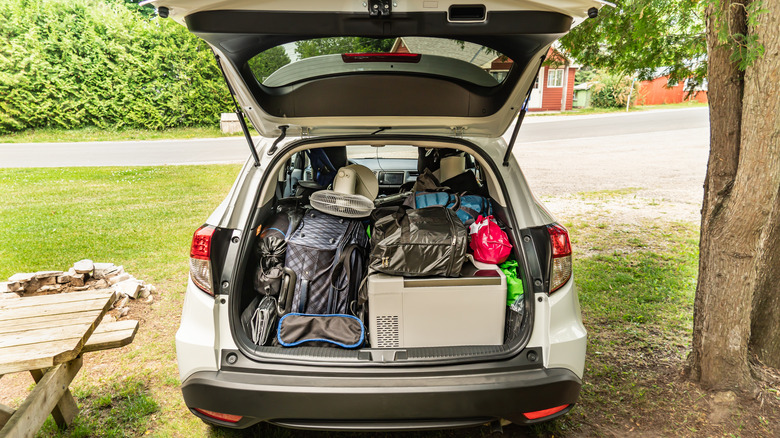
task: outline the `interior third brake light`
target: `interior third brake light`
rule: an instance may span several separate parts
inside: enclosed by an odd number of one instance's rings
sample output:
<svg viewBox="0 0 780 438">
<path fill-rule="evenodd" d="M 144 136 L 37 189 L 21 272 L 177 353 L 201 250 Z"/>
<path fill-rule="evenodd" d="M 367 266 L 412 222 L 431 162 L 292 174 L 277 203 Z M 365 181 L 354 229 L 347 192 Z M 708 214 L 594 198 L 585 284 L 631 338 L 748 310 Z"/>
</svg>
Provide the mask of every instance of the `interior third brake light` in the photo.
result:
<svg viewBox="0 0 780 438">
<path fill-rule="evenodd" d="M 343 62 L 347 63 L 366 62 L 387 62 L 418 63 L 421 58 L 421 54 L 405 53 L 346 53 L 341 55 Z"/>
</svg>

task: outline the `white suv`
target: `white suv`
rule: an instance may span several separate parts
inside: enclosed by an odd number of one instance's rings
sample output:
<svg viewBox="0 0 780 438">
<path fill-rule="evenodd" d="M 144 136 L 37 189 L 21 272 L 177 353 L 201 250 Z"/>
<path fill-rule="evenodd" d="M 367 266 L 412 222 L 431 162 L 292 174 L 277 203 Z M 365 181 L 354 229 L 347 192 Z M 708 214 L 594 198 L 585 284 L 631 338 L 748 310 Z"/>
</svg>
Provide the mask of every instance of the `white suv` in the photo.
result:
<svg viewBox="0 0 780 438">
<path fill-rule="evenodd" d="M 545 421 L 568 412 L 577 401 L 582 383 L 586 343 L 571 267 L 571 249 L 567 231 L 535 200 L 511 151 L 538 71 L 553 42 L 583 20 L 597 15 L 601 0 L 497 1 L 461 5 L 450 1 L 364 0 L 282 2 L 274 1 L 152 0 L 162 17 L 172 17 L 211 45 L 236 101 L 240 121 L 246 116 L 263 137 L 255 144 L 247 133 L 251 154 L 227 197 L 192 238 L 190 274 L 176 344 L 184 400 L 193 414 L 215 425 L 242 428 L 264 421 L 292 428 L 344 430 L 388 430 L 441 428 L 482 424 L 501 419 L 523 424 Z M 523 298 L 504 309 L 503 344 L 400 347 L 364 344 L 356 349 L 254 344 L 239 318 L 257 294 L 253 287 L 259 227 L 312 176 L 304 151 L 315 148 L 326 151 L 335 165 L 362 164 L 375 172 L 381 189 L 377 202 L 393 202 L 395 194 L 415 180 L 427 155 L 443 149 L 460 153 L 492 204 L 493 214 L 505 227 L 524 290 Z M 382 49 L 383 53 L 340 53 L 294 61 L 268 76 L 258 74 L 251 61 L 270 49 L 300 41 L 345 37 Z M 473 317 L 466 305 L 448 318 L 458 321 Z M 501 137 L 520 114 L 510 142 Z"/>
</svg>

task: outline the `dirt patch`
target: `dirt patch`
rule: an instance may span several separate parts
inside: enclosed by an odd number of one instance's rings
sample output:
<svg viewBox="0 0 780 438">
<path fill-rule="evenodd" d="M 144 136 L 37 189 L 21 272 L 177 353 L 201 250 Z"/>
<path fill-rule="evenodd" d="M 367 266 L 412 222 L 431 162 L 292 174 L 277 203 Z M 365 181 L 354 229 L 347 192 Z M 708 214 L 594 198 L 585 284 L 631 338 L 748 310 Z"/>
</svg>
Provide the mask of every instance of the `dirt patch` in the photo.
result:
<svg viewBox="0 0 780 438">
<path fill-rule="evenodd" d="M 643 191 L 639 190 L 634 194 L 612 196 L 604 192 L 592 194 L 579 194 L 553 197 L 551 196 L 541 197 L 546 209 L 561 220 L 588 220 L 595 223 L 604 223 L 612 227 L 623 226 L 638 226 L 652 221 L 679 222 L 694 224 L 699 224 L 700 218 L 701 202 L 678 202 L 642 196 Z"/>
</svg>

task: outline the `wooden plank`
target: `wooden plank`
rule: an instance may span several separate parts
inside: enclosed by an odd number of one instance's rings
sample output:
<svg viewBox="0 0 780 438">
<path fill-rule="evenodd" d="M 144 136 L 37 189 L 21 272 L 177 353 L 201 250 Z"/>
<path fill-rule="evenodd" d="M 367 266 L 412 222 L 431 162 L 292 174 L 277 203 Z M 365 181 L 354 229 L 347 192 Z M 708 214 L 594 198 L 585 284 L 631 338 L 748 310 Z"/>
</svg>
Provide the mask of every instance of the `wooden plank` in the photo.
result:
<svg viewBox="0 0 780 438">
<path fill-rule="evenodd" d="M 47 345 L 40 345 L 11 347 L 6 349 L 0 349 L 0 373 L 6 374 L 34 369 L 40 369 L 55 366 L 55 358 L 60 352 L 69 350 L 78 346 L 78 340 L 71 340 L 58 343 L 51 343 Z"/>
<path fill-rule="evenodd" d="M 0 300 L 0 310 L 36 306 L 44 304 L 59 303 L 63 303 L 88 300 L 97 298 L 101 298 L 106 295 L 115 293 L 113 289 L 102 289 L 96 290 L 43 295 Z"/>
<path fill-rule="evenodd" d="M 27 398 L 6 424 L 0 432 L 0 438 L 25 438 L 34 436 L 67 389 L 82 364 L 82 360 L 80 356 L 71 361 L 58 365 L 46 373 Z"/>
<path fill-rule="evenodd" d="M 132 320 L 125 320 L 112 323 L 105 323 L 100 325 L 91 336 L 83 348 L 81 352 L 89 352 L 117 348 L 130 344 L 133 340 L 139 326 L 138 321 Z"/>
<path fill-rule="evenodd" d="M 18 320 L 12 321 L 0 321 L 0 335 L 22 331 L 32 330 L 51 327 L 55 324 L 62 325 L 66 324 L 70 325 L 88 323 L 94 321 L 100 314 L 102 310 L 94 310 L 92 311 L 81 312 L 64 315 L 53 315 L 25 318 L 23 322 Z"/>
<path fill-rule="evenodd" d="M 78 338 L 80 338 L 89 327 L 90 323 L 83 323 L 74 325 L 58 326 L 6 334 L 0 336 L 0 353 L 3 348 L 25 345 L 36 344 Z"/>
<path fill-rule="evenodd" d="M 58 427 L 65 429 L 72 423 L 79 411 L 78 407 L 68 387 L 66 387 L 65 391 L 55 407 L 53 409 L 51 413 Z M 44 370 L 29 370 L 36 383 L 40 382 L 44 375 Z"/>
<path fill-rule="evenodd" d="M 8 374 L 23 371 L 27 371 L 30 369 L 38 369 L 54 366 L 54 358 L 55 352 L 50 354 L 27 358 L 23 363 L 15 362 L 3 363 L 0 360 L 0 372 Z"/>
<path fill-rule="evenodd" d="M 43 315 L 62 315 L 87 311 L 91 310 L 100 309 L 106 304 L 110 305 L 109 295 L 102 297 L 96 297 L 93 299 L 75 302 L 43 304 L 36 306 L 5 310 L 0 315 L 0 321 L 18 320 Z"/>
<path fill-rule="evenodd" d="M 0 404 L 0 430 L 5 425 L 14 413 L 15 411 L 14 409 L 7 406 L 3 404 Z"/>
<path fill-rule="evenodd" d="M 72 360 L 77 356 L 88 339 L 99 323 L 102 317 L 112 305 L 112 295 L 104 295 L 102 310 L 96 317 L 95 321 L 88 325 L 81 337 L 71 340 L 60 340 L 55 342 L 41 343 L 0 348 L 0 374 L 43 368 Z M 75 305 L 80 303 L 69 303 L 65 306 Z"/>
</svg>

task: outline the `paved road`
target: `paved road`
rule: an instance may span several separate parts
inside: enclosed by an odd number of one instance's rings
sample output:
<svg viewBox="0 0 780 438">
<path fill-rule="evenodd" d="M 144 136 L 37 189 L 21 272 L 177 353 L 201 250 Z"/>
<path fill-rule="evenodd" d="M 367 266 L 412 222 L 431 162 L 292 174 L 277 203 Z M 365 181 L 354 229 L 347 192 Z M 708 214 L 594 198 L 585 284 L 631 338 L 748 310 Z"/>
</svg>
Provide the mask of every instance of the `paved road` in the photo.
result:
<svg viewBox="0 0 780 438">
<path fill-rule="evenodd" d="M 614 189 L 638 188 L 637 196 L 687 204 L 696 210 L 700 206 L 708 151 L 708 108 L 687 109 L 581 116 L 551 116 L 527 118 L 521 130 L 514 152 L 531 187 L 537 195 L 546 196 Z M 43 144 L 0 144 L 0 167 L 108 166 L 167 165 L 205 163 L 243 163 L 250 153 L 243 137 L 217 139 Z"/>
<path fill-rule="evenodd" d="M 112 142 L 0 144 L 0 167 L 53 167 L 118 165 L 122 166 L 244 162 L 249 154 L 243 137 L 214 139 Z M 693 129 L 705 129 L 708 125 L 706 108 L 653 111 L 637 113 L 582 116 L 560 116 L 528 117 L 523 125 L 516 150 L 528 151 L 530 146 L 547 145 L 541 151 L 545 153 L 556 151 L 561 147 L 578 149 L 592 143 L 581 139 L 602 138 L 598 143 L 606 146 L 623 147 L 621 135 L 639 135 L 641 141 L 651 148 L 659 143 L 655 140 L 671 133 Z"/>
<path fill-rule="evenodd" d="M 569 121 L 557 116 L 549 119 L 545 117 L 529 126 L 529 132 L 521 134 L 515 154 L 532 189 L 539 195 L 548 195 L 628 188 L 640 188 L 639 196 L 700 205 L 703 194 L 703 185 L 709 149 L 709 125 L 707 108 L 697 108 L 616 115 L 583 116 Z M 547 130 L 554 138 L 546 139 L 538 134 Z"/>
</svg>

